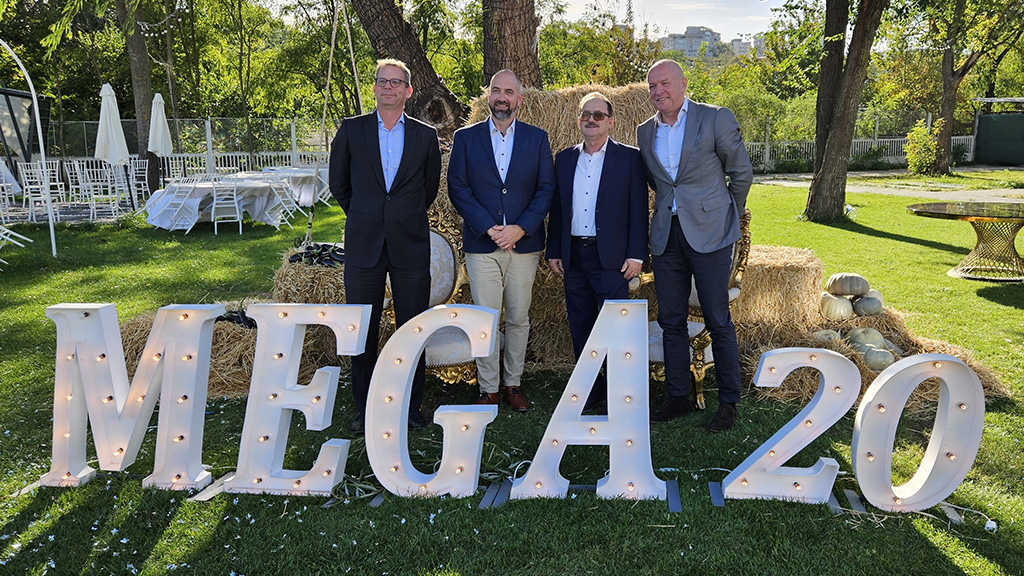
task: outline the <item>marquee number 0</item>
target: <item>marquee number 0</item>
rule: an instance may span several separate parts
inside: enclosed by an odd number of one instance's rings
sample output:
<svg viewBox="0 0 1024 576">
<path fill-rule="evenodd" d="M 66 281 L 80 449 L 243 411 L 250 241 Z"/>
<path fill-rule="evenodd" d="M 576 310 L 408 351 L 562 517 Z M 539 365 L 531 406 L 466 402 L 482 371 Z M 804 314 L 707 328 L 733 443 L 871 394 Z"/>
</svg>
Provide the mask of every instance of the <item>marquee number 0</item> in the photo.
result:
<svg viewBox="0 0 1024 576">
<path fill-rule="evenodd" d="M 951 356 L 939 354 L 923 354 L 898 361 L 879 374 L 866 392 L 857 412 L 851 448 L 854 473 L 862 492 L 871 504 L 884 511 L 911 511 L 928 509 L 950 495 L 967 475 L 980 446 L 984 415 L 984 393 L 978 376 L 961 361 Z M 820 370 L 819 387 L 814 397 L 802 411 L 753 453 L 723 480 L 723 491 L 726 498 L 768 498 L 820 503 L 828 501 L 838 468 L 834 458 L 821 458 L 815 466 L 804 468 L 781 466 L 790 458 L 832 426 L 854 404 L 860 385 L 859 372 L 851 361 L 836 353 L 819 349 L 787 348 L 767 352 L 761 357 L 754 381 L 757 387 L 779 386 L 784 378 L 797 367 L 809 366 Z M 891 479 L 892 455 L 897 426 L 909 396 L 921 383 L 930 378 L 939 379 L 940 390 L 934 427 L 922 462 L 912 478 L 901 486 L 893 486 Z"/>
</svg>

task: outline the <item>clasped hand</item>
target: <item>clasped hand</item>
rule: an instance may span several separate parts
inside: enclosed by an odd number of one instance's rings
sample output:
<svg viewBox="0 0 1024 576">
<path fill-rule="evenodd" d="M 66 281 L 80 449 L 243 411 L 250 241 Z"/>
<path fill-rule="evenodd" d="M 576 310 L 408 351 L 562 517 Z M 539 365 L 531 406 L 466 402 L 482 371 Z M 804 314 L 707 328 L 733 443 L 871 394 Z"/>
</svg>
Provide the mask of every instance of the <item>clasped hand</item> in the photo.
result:
<svg viewBox="0 0 1024 576">
<path fill-rule="evenodd" d="M 510 252 L 514 249 L 518 240 L 525 236 L 525 231 L 518 225 L 513 224 L 511 225 L 496 225 L 491 227 L 488 231 L 488 235 L 496 244 L 501 249 Z"/>
</svg>

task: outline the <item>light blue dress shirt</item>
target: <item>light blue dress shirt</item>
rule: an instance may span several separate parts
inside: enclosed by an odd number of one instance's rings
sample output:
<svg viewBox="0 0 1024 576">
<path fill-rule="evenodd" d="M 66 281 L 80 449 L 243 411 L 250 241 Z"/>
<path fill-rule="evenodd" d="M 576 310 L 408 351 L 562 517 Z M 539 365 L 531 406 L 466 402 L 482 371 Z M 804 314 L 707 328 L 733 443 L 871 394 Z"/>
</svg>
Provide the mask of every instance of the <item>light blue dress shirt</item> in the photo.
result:
<svg viewBox="0 0 1024 576">
<path fill-rule="evenodd" d="M 378 127 L 378 136 L 382 167 L 387 191 L 390 192 L 393 183 L 398 169 L 400 165 L 404 149 L 404 128 L 405 114 L 403 113 L 392 129 L 388 130 L 377 111 Z"/>
<path fill-rule="evenodd" d="M 571 236 L 596 236 L 596 207 L 598 191 L 608 144 L 607 138 L 601 148 L 593 154 L 587 154 L 584 145 L 580 145 L 580 152 L 574 174 L 571 227 Z"/>
<path fill-rule="evenodd" d="M 674 124 L 668 124 L 661 121 L 661 114 L 658 112 L 654 144 L 654 152 L 672 180 L 676 180 L 679 167 L 683 139 L 685 130 L 686 114 L 689 102 L 688 98 L 684 98 L 684 102 Z M 675 199 L 673 197 L 672 212 L 674 215 L 677 211 Z"/>
</svg>

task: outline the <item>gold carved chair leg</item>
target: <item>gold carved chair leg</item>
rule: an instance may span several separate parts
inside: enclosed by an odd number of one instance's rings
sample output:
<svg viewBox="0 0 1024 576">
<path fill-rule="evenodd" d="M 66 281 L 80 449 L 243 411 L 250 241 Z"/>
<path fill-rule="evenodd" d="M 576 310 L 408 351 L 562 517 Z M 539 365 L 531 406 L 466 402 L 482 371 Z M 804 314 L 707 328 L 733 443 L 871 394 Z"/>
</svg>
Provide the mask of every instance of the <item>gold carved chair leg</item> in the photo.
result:
<svg viewBox="0 0 1024 576">
<path fill-rule="evenodd" d="M 690 339 L 690 344 L 692 351 L 690 368 L 693 379 L 693 388 L 696 400 L 696 405 L 699 410 L 703 410 L 706 408 L 703 390 L 703 385 L 707 368 L 713 365 L 713 362 L 705 363 L 705 352 L 711 343 L 710 332 L 705 328 L 699 333 Z"/>
</svg>

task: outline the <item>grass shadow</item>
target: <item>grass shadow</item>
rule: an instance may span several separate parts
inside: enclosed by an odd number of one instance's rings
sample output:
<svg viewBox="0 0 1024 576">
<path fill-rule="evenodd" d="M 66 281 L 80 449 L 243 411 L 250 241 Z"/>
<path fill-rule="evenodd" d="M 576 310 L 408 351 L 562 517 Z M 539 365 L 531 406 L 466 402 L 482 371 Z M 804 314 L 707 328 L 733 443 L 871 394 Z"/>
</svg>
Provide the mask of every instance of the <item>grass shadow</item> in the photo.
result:
<svg viewBox="0 0 1024 576">
<path fill-rule="evenodd" d="M 1001 283 L 1001 284 L 983 287 L 977 290 L 978 296 L 995 303 L 1020 310 L 1024 309 L 1024 283 Z"/>
<path fill-rule="evenodd" d="M 878 238 L 912 244 L 930 249 L 965 255 L 970 252 L 970 248 L 905 235 L 869 227 L 854 221 L 840 220 L 840 221 L 820 223 L 822 226 Z"/>
</svg>

